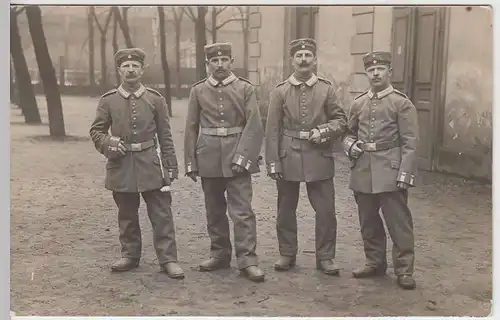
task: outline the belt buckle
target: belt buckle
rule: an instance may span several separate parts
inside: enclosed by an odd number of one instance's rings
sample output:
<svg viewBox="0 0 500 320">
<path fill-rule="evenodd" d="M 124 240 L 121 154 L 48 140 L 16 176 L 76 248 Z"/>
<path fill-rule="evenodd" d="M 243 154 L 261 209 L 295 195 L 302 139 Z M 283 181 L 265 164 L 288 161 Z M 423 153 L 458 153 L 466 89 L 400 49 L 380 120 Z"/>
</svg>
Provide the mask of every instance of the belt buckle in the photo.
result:
<svg viewBox="0 0 500 320">
<path fill-rule="evenodd" d="M 366 151 L 376 151 L 376 143 L 364 143 L 363 148 Z"/>
<path fill-rule="evenodd" d="M 228 129 L 224 127 L 222 128 L 217 128 L 216 131 L 218 136 L 227 136 L 228 134 Z"/>
<path fill-rule="evenodd" d="M 309 139 L 309 137 L 310 133 L 307 131 L 299 131 L 299 138 L 302 139 Z"/>
<path fill-rule="evenodd" d="M 141 143 L 132 143 L 131 146 L 131 151 L 136 152 L 141 151 Z"/>
</svg>

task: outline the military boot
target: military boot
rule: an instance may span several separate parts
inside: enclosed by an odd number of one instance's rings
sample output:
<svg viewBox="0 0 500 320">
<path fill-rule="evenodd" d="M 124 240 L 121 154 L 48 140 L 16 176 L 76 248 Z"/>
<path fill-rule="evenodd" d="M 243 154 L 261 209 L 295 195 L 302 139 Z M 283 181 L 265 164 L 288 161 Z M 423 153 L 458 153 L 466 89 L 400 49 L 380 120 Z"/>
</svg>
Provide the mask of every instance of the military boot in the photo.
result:
<svg viewBox="0 0 500 320">
<path fill-rule="evenodd" d="M 412 290 L 416 288 L 416 283 L 412 276 L 413 275 L 399 275 L 397 278 L 397 282 L 400 287 L 407 290 Z"/>
<path fill-rule="evenodd" d="M 340 270 L 340 268 L 334 263 L 333 259 L 327 259 L 325 260 L 317 260 L 317 269 L 320 270 L 325 274 L 335 276 L 339 276 Z"/>
<path fill-rule="evenodd" d="M 175 279 L 184 279 L 184 273 L 182 269 L 177 263 L 173 262 L 169 262 L 162 265 L 161 266 L 161 270 L 167 274 L 170 278 Z"/>
<path fill-rule="evenodd" d="M 296 262 L 296 257 L 294 256 L 280 256 L 280 258 L 274 265 L 274 269 L 278 271 L 286 271 L 290 269 L 295 266 Z"/>
<path fill-rule="evenodd" d="M 202 262 L 199 266 L 199 270 L 202 271 L 213 271 L 218 269 L 229 268 L 230 266 L 230 260 L 226 259 L 220 259 L 211 257 L 211 258 Z"/>
<path fill-rule="evenodd" d="M 240 270 L 249 280 L 256 282 L 261 282 L 265 280 L 265 275 L 264 273 L 259 267 L 255 266 L 250 266 L 248 267 Z"/>
<path fill-rule="evenodd" d="M 121 258 L 115 262 L 111 267 L 111 270 L 115 272 L 124 272 L 138 267 L 140 259 L 125 258 Z"/>
<path fill-rule="evenodd" d="M 371 266 L 365 266 L 354 270 L 352 273 L 354 278 L 364 278 L 380 276 L 384 276 L 386 271 L 386 268 L 379 267 L 379 268 Z"/>
</svg>

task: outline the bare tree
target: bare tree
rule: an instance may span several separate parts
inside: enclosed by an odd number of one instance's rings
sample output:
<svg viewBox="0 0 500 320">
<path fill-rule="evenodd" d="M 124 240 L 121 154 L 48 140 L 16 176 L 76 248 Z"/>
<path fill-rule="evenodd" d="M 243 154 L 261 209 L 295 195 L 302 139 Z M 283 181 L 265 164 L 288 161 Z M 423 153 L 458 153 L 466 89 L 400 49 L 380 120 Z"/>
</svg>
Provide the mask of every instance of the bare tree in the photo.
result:
<svg viewBox="0 0 500 320">
<path fill-rule="evenodd" d="M 249 48 L 248 44 L 249 38 L 249 10 L 250 10 L 249 6 L 239 6 L 237 7 L 236 7 L 240 14 L 240 20 L 242 25 L 243 41 L 243 66 L 245 74 L 245 77 L 248 77 L 248 62 Z"/>
<path fill-rule="evenodd" d="M 113 52 L 115 52 L 115 53 L 119 50 L 118 39 L 117 31 L 118 27 L 118 20 L 116 15 L 116 11 L 115 10 L 113 16 L 114 16 L 113 20 L 112 41 Z M 118 72 L 115 72 L 116 86 L 120 85 L 120 80 L 121 82 L 120 76 Z"/>
<path fill-rule="evenodd" d="M 36 58 L 44 88 L 47 102 L 50 136 L 66 136 L 64 122 L 61 98 L 57 81 L 56 75 L 51 57 L 50 56 L 44 31 L 40 6 L 26 6 L 26 12 L 29 30 L 33 42 Z"/>
<path fill-rule="evenodd" d="M 132 39 L 130 35 L 130 31 L 128 23 L 128 11 L 131 7 L 123 7 L 122 9 L 122 13 L 120 13 L 119 7 L 115 6 L 111 8 L 113 12 L 115 20 L 115 24 L 118 23 L 124 37 L 127 48 L 132 48 L 133 44 Z"/>
<path fill-rule="evenodd" d="M 175 53 L 176 85 L 176 94 L 177 98 L 181 98 L 181 75 L 180 77 L 181 70 L 180 63 L 181 65 L 180 48 L 180 44 L 182 20 L 185 13 L 184 8 L 170 7 L 173 16 L 173 20 L 168 20 L 173 23 L 175 32 Z"/>
<path fill-rule="evenodd" d="M 26 124 L 41 124 L 41 119 L 30 74 L 22 46 L 22 43 L 17 21 L 17 17 L 25 8 L 10 8 L 10 26 L 11 30 L 10 43 L 10 51 L 12 59 L 11 61 L 15 71 L 15 84 L 17 87 L 17 93 L 10 91 L 17 96 Z M 10 79 L 13 79 L 12 74 Z M 14 91 L 16 86 L 13 86 Z"/>
<path fill-rule="evenodd" d="M 171 88 L 170 79 L 170 71 L 167 60 L 166 55 L 166 38 L 165 34 L 166 34 L 165 18 L 164 9 L 162 5 L 157 7 L 159 18 L 159 26 L 161 61 L 163 71 L 165 88 L 164 96 L 167 102 L 169 115 L 172 116 L 171 99 L 170 86 Z"/>
<path fill-rule="evenodd" d="M 196 72 L 197 80 L 201 80 L 207 76 L 206 71 L 205 58 L 204 47 L 206 44 L 206 26 L 205 17 L 208 10 L 206 6 L 197 6 L 197 15 L 195 15 L 191 7 L 187 7 L 186 15 L 194 22 L 195 26 L 195 34 L 196 56 Z"/>
<path fill-rule="evenodd" d="M 90 6 L 87 11 L 88 36 L 89 64 L 89 84 L 92 92 L 96 82 L 95 79 L 95 60 L 94 37 L 94 24 L 95 8 L 92 6 Z"/>
<path fill-rule="evenodd" d="M 95 9 L 92 13 L 95 22 L 100 32 L 101 37 L 100 38 L 100 45 L 101 67 L 101 86 L 104 91 L 108 85 L 108 77 L 106 57 L 106 49 L 107 39 L 106 37 L 108 28 L 111 21 L 112 13 L 113 11 L 110 9 L 107 14 L 105 22 L 103 26 L 100 24 L 96 14 L 95 13 Z"/>
</svg>

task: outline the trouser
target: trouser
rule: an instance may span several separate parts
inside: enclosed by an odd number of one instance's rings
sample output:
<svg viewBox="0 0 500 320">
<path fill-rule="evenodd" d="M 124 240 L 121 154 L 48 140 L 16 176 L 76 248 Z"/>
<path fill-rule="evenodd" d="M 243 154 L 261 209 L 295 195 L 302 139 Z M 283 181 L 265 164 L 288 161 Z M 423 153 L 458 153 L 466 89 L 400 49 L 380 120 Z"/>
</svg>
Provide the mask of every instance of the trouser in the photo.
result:
<svg viewBox="0 0 500 320">
<path fill-rule="evenodd" d="M 258 259 L 256 253 L 257 234 L 256 233 L 256 218 L 251 206 L 252 196 L 252 185 L 251 176 L 248 172 L 231 178 L 201 178 L 202 186 L 204 192 L 207 223 L 207 228 L 211 243 L 210 247 L 211 257 L 231 261 L 232 250 L 230 236 L 229 221 L 225 211 L 228 211 L 234 226 L 234 238 L 236 258 L 239 269 L 243 269 L 249 266 L 258 265 Z M 224 194 L 227 190 L 227 200 Z"/>
<path fill-rule="evenodd" d="M 159 190 L 153 190 L 140 193 L 146 202 L 148 215 L 152 225 L 153 231 L 153 242 L 160 266 L 161 265 L 168 262 L 177 262 L 177 251 L 175 235 L 175 230 L 171 206 L 172 197 L 170 192 L 162 192 Z M 122 257 L 137 259 L 141 258 L 142 246 L 141 232 L 139 222 L 138 211 L 140 204 L 140 198 L 139 193 L 130 193 L 114 192 L 113 197 L 118 208 L 119 237 L 122 248 Z"/>
<path fill-rule="evenodd" d="M 365 253 L 368 266 L 385 269 L 387 268 L 386 251 L 386 235 L 383 222 L 379 212 L 380 207 L 382 212 L 388 231 L 393 243 L 392 254 L 395 275 L 413 274 L 414 262 L 414 245 L 413 224 L 411 212 L 408 206 L 408 190 L 399 190 L 401 191 L 388 192 L 373 194 L 359 193 L 355 192 L 354 194 L 358 207 L 359 218 Z"/>
<path fill-rule="evenodd" d="M 307 192 L 309 200 L 315 212 L 315 236 L 316 260 L 325 260 L 335 258 L 337 227 L 337 222 L 335 210 L 335 199 L 333 178 L 324 180 L 316 181 L 306 183 Z M 280 255 L 285 256 L 296 256 L 298 250 L 297 235 L 297 222 L 296 211 L 299 199 L 300 183 L 295 181 L 277 180 L 278 197 L 277 203 L 278 210 L 276 228 Z"/>
</svg>

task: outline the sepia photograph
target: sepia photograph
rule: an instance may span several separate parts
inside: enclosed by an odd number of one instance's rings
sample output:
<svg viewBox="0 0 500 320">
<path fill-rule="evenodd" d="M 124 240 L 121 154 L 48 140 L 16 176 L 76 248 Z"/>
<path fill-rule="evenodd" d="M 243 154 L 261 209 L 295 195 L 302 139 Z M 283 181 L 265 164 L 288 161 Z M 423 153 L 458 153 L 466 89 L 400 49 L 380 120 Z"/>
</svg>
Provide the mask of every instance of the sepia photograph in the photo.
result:
<svg viewBox="0 0 500 320">
<path fill-rule="evenodd" d="M 493 311 L 493 51 L 493 6 L 396 5 L 192 5 L 46 5 L 10 4 L 10 317 L 50 316 L 81 317 L 192 317 L 489 317 Z"/>
</svg>

